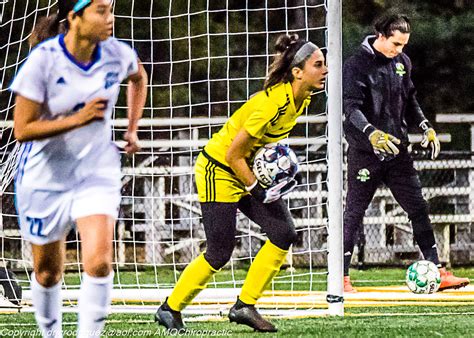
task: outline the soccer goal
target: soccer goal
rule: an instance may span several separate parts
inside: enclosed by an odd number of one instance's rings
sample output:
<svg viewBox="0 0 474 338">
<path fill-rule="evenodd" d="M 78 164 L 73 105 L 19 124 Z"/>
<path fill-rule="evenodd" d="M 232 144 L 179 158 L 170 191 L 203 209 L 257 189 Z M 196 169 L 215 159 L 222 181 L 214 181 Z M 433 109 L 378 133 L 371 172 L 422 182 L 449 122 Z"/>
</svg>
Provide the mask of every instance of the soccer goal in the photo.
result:
<svg viewBox="0 0 474 338">
<path fill-rule="evenodd" d="M 118 311 L 154 311 L 170 292 L 184 267 L 206 247 L 193 175 L 193 163 L 203 145 L 225 122 L 228 117 L 254 93 L 262 88 L 277 36 L 283 33 L 294 33 L 321 46 L 327 55 L 330 72 L 327 90 L 314 93 L 312 104 L 300 118 L 290 138 L 286 141 L 296 152 L 300 162 L 301 184 L 286 198 L 296 222 L 298 239 L 280 273 L 274 280 L 258 305 L 264 315 L 306 315 L 325 314 L 342 315 L 342 220 L 341 57 L 341 0 L 293 0 L 251 1 L 233 0 L 133 1 L 117 0 L 113 2 L 115 17 L 114 36 L 132 45 L 137 51 L 149 75 L 149 97 L 139 129 L 143 150 L 131 157 L 123 155 L 122 204 L 115 235 L 113 310 Z M 30 246 L 19 236 L 14 200 L 13 180 L 19 148 L 12 134 L 12 115 L 14 100 L 7 87 L 30 51 L 27 40 L 38 17 L 56 12 L 56 1 L 50 0 L 0 1 L 0 44 L 1 77 L 0 104 L 1 120 L 0 163 L 1 167 L 0 230 L 1 243 L 0 264 L 15 272 L 20 284 L 24 286 L 22 303 L 28 310 L 30 302 L 29 280 L 32 267 Z M 232 259 L 185 311 L 191 314 L 218 315 L 227 311 L 239 293 L 249 266 L 266 237 L 256 225 L 239 214 L 237 242 Z M 67 236 L 67 262 L 63 285 L 65 310 L 74 310 L 81 277 L 80 240 L 74 231 Z M 124 95 L 121 96 L 114 112 L 114 137 L 119 147 L 127 125 Z"/>
</svg>

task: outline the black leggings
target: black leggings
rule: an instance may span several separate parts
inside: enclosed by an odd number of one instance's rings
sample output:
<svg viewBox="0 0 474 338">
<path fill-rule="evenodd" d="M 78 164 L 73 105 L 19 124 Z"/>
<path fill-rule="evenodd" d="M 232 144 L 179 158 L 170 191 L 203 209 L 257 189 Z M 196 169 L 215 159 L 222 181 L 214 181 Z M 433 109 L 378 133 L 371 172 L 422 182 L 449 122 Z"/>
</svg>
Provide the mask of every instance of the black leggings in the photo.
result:
<svg viewBox="0 0 474 338">
<path fill-rule="evenodd" d="M 348 165 L 348 186 L 344 216 L 344 274 L 348 275 L 352 253 L 359 233 L 365 212 L 371 201 L 378 187 L 383 183 L 389 188 L 396 200 L 407 214 L 412 224 L 414 237 L 423 254 L 424 258 L 438 265 L 439 261 L 435 245 L 435 239 L 428 212 L 428 205 L 422 194 L 422 187 L 417 172 L 414 168 L 411 156 L 406 150 L 400 148 L 400 154 L 392 160 L 382 162 L 372 153 L 368 153 L 349 148 L 347 161 Z M 366 171 L 364 176 L 362 171 Z"/>
<path fill-rule="evenodd" d="M 294 243 L 297 237 L 292 217 L 285 202 L 281 199 L 275 202 L 267 204 L 262 203 L 256 200 L 250 195 L 246 195 L 238 203 L 209 202 L 201 203 L 202 216 L 207 242 L 207 247 L 204 257 L 214 269 L 221 269 L 230 259 L 235 245 L 236 235 L 236 215 L 238 209 L 254 222 L 259 225 L 273 244 L 284 250 L 288 250 L 290 246 Z"/>
</svg>

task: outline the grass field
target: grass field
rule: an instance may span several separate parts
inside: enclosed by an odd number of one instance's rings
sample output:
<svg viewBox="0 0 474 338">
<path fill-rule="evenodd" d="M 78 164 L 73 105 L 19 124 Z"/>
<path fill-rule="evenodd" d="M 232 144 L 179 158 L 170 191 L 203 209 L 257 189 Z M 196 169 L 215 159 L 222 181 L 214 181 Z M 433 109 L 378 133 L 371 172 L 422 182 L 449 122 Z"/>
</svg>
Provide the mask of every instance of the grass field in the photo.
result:
<svg viewBox="0 0 474 338">
<path fill-rule="evenodd" d="M 271 319 L 279 329 L 278 334 L 264 334 L 264 336 L 311 337 L 436 337 L 469 337 L 474 335 L 474 290 L 471 286 L 464 291 L 437 293 L 430 298 L 414 296 L 403 289 L 404 269 L 370 269 L 365 271 L 354 271 L 352 277 L 356 281 L 355 285 L 361 287 L 362 292 L 358 297 L 363 300 L 367 298 L 368 302 L 358 301 L 347 297 L 345 314 L 344 318 L 325 317 L 281 319 Z M 154 324 L 152 314 L 116 314 L 109 316 L 103 336 L 116 337 L 157 337 L 168 335 Z M 187 325 L 190 330 L 185 336 L 219 336 L 240 337 L 261 336 L 262 334 L 254 333 L 249 327 L 229 323 L 225 317 L 205 321 L 188 317 Z M 0 314 L 0 337 L 30 337 L 39 334 L 36 330 L 32 313 Z M 408 298 L 409 302 L 390 300 L 377 301 L 374 293 L 369 292 L 373 289 L 385 294 L 389 290 L 400 290 L 401 298 Z M 65 337 L 74 337 L 76 317 L 75 313 L 65 313 L 63 320 Z M 454 269 L 456 274 L 474 279 L 474 269 Z M 382 286 L 399 286 L 394 288 L 387 288 Z"/>
</svg>

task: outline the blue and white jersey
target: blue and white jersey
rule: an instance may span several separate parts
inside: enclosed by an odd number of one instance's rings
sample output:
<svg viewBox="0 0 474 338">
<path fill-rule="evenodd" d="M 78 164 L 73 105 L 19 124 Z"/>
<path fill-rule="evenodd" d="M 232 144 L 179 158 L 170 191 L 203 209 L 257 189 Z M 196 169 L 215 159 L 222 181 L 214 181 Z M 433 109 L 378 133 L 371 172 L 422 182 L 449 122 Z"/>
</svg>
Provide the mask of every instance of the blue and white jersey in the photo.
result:
<svg viewBox="0 0 474 338">
<path fill-rule="evenodd" d="M 16 182 L 35 189 L 58 190 L 69 189 L 92 173 L 102 175 L 120 175 L 120 159 L 116 148 L 112 141 L 111 115 L 119 94 L 121 82 L 129 76 L 138 72 L 137 55 L 131 47 L 114 38 L 110 38 L 98 44 L 91 62 L 87 65 L 79 63 L 66 49 L 63 35 L 59 35 L 38 45 L 31 53 L 19 71 L 10 88 L 14 93 L 41 104 L 40 119 L 45 120 L 59 119 L 75 113 L 94 98 L 100 97 L 108 100 L 104 119 L 94 121 L 84 126 L 45 139 L 22 143 L 20 152 Z"/>
</svg>

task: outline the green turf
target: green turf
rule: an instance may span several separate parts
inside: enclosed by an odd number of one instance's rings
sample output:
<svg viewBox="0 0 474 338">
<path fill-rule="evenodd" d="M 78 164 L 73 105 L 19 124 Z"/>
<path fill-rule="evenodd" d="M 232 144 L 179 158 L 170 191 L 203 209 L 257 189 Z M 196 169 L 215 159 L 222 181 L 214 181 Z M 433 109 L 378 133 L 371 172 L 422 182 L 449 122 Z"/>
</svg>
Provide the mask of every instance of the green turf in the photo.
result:
<svg viewBox="0 0 474 338">
<path fill-rule="evenodd" d="M 284 269 L 280 272 L 275 280 L 275 289 L 280 290 L 290 289 L 295 290 L 310 290 L 309 285 L 312 291 L 325 290 L 327 276 L 324 270 L 320 269 L 315 269 L 311 270 L 298 268 L 291 272 L 287 269 Z M 151 287 L 170 288 L 175 284 L 175 280 L 179 277 L 179 273 L 175 277 L 172 268 L 160 268 L 156 269 L 148 268 L 148 269 L 136 271 L 128 271 L 116 273 L 114 283 L 124 285 L 138 285 Z M 366 270 L 351 269 L 351 278 L 355 286 L 374 286 L 403 285 L 405 278 L 405 268 L 370 268 Z M 243 268 L 232 271 L 226 269 L 221 271 L 215 275 L 213 280 L 210 282 L 209 287 L 241 287 L 247 273 L 247 269 Z M 67 286 L 79 286 L 80 283 L 79 274 L 75 273 L 67 273 L 64 278 Z M 452 270 L 455 273 L 474 280 L 474 268 L 457 268 Z M 19 274 L 18 276 L 20 280 L 27 280 L 26 276 Z M 27 283 L 21 285 L 27 288 Z"/>
<path fill-rule="evenodd" d="M 263 336 L 294 337 L 436 337 L 470 337 L 474 331 L 474 304 L 468 303 L 462 306 L 424 306 L 370 307 L 346 308 L 344 318 L 327 317 L 296 319 L 272 319 L 280 331 L 276 334 L 267 334 Z M 139 337 L 158 337 L 166 334 L 154 324 L 152 314 L 111 314 L 108 319 L 104 336 Z M 190 321 L 187 326 L 192 330 L 185 336 L 220 336 L 239 337 L 262 336 L 252 332 L 250 328 L 240 325 L 231 324 L 225 319 L 220 321 L 198 322 Z M 357 286 L 403 285 L 405 269 L 397 268 L 372 268 L 367 270 L 351 270 L 351 275 Z M 0 337 L 31 337 L 36 331 L 33 314 L 29 313 L 0 315 Z M 167 285 L 174 283 L 174 277 L 171 272 L 161 269 L 156 279 L 153 270 L 140 272 L 139 278 L 140 283 Z M 74 337 L 73 331 L 75 327 L 76 314 L 65 313 L 64 322 L 65 337 Z M 293 278 L 297 283 L 293 284 L 294 289 L 307 289 L 310 275 Z M 312 277 L 316 289 L 325 290 L 325 276 L 314 272 Z M 474 268 L 453 269 L 456 274 L 474 279 Z M 120 276 L 122 283 L 136 281 L 132 273 L 125 273 Z M 287 271 L 281 271 L 279 280 L 291 281 L 291 274 Z M 79 275 L 67 275 L 67 283 L 77 283 Z M 241 281 L 245 276 L 246 270 L 237 270 L 234 275 Z M 228 277 L 229 272 L 223 271 L 216 281 L 221 281 Z M 297 274 L 309 271 L 297 270 Z"/>
<path fill-rule="evenodd" d="M 411 336 L 416 337 L 470 337 L 474 331 L 474 306 L 440 307 L 412 306 L 408 307 L 372 308 L 347 309 L 345 318 L 331 318 L 281 319 L 272 321 L 279 329 L 278 334 L 267 334 L 263 336 L 294 337 L 405 337 Z M 157 337 L 164 335 L 163 331 L 152 322 L 152 315 L 111 314 L 108 320 L 104 336 L 141 337 Z M 189 336 L 205 336 L 203 331 L 207 330 L 211 334 L 222 333 L 218 336 L 242 337 L 261 336 L 245 326 L 228 323 L 227 321 L 213 321 L 209 322 L 189 322 L 187 327 L 191 330 Z M 4 315 L 0 316 L 0 334 L 4 337 L 12 337 L 22 331 L 25 336 L 35 330 L 33 314 L 26 314 Z M 64 327 L 66 333 L 65 337 L 75 337 L 72 333 L 75 327 L 76 316 L 72 314 L 64 314 Z"/>
</svg>

